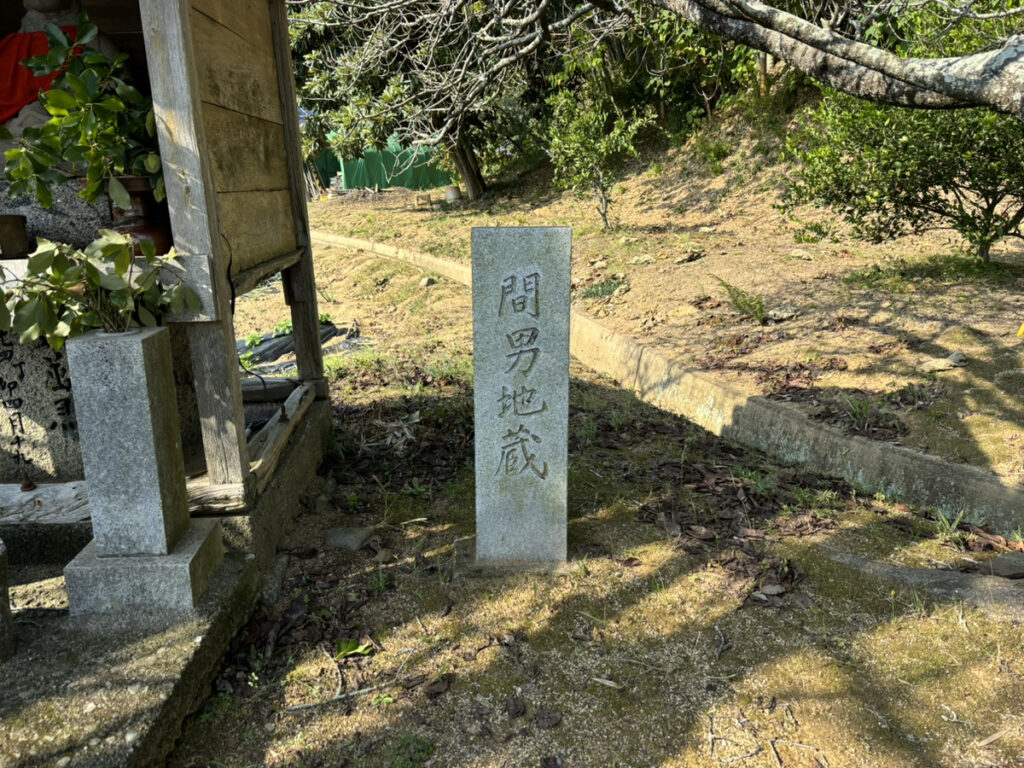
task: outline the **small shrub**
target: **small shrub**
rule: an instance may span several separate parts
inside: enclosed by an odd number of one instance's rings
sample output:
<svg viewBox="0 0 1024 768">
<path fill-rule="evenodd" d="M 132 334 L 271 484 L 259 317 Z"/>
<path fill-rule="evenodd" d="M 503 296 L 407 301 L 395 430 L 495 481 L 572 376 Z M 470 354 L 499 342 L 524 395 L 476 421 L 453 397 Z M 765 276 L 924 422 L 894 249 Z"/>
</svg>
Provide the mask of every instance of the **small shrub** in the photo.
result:
<svg viewBox="0 0 1024 768">
<path fill-rule="evenodd" d="M 705 162 L 710 173 L 717 176 L 724 172 L 722 162 L 732 154 L 733 149 L 727 142 L 716 137 L 711 137 L 702 132 L 694 141 L 693 150 L 696 156 Z"/>
<path fill-rule="evenodd" d="M 743 315 L 750 318 L 760 325 L 764 325 L 768 322 L 764 307 L 763 296 L 750 293 L 721 279 L 716 277 L 719 283 L 727 295 L 734 308 Z"/>
<path fill-rule="evenodd" d="M 811 121 L 789 139 L 788 149 L 800 164 L 785 195 L 786 206 L 805 203 L 829 206 L 850 223 L 858 234 L 876 241 L 892 239 L 907 233 L 946 228 L 958 232 L 978 259 L 988 262 L 991 246 L 1007 237 L 1024 238 L 1024 124 L 1015 117 L 978 109 L 941 111 L 888 108 L 831 92 L 822 102 Z"/>
</svg>

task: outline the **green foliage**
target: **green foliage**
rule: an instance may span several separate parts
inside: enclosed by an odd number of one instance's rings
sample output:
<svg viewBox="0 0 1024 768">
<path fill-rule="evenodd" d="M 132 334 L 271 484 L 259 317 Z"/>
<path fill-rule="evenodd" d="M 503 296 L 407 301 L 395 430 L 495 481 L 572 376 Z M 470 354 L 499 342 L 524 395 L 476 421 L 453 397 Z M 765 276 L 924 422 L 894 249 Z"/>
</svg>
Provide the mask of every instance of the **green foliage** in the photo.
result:
<svg viewBox="0 0 1024 768">
<path fill-rule="evenodd" d="M 366 147 L 382 148 L 393 134 L 404 144 L 459 146 L 473 151 L 485 176 L 523 170 L 548 153 L 550 141 L 561 128 L 553 99 L 574 94 L 593 103 L 612 124 L 619 115 L 655 115 L 674 130 L 688 132 L 725 99 L 756 80 L 756 55 L 749 49 L 701 31 L 675 13 L 637 4 L 611 34 L 595 35 L 583 16 L 576 24 L 567 21 L 576 12 L 572 4 L 550 4 L 538 10 L 551 30 L 529 55 L 515 56 L 515 45 L 499 46 L 495 35 L 523 36 L 528 28 L 514 25 L 515 12 L 488 3 L 461 7 L 449 17 L 432 11 L 422 24 L 410 24 L 401 9 L 377 8 L 370 24 L 357 4 L 318 2 L 289 5 L 290 29 L 300 106 L 309 111 L 303 124 L 304 152 L 308 158 L 329 147 L 345 157 L 359 156 Z"/>
<path fill-rule="evenodd" d="M 44 337 L 54 349 L 59 349 L 66 339 L 98 327 L 108 332 L 123 332 L 132 327 L 157 325 L 166 312 L 200 311 L 200 303 L 197 294 L 178 277 L 169 274 L 168 267 L 177 257 L 173 249 L 167 255 L 157 256 L 152 241 L 141 241 L 143 267 L 134 253 L 132 237 L 102 229 L 99 237 L 80 251 L 69 245 L 40 239 L 38 247 L 28 260 L 26 275 L 8 288 L 7 304 L 0 304 L 0 330 L 14 330 L 22 344 Z"/>
<path fill-rule="evenodd" d="M 337 639 L 334 657 L 335 661 L 354 656 L 366 656 L 371 655 L 374 651 L 374 646 L 370 643 L 361 643 L 353 639 Z"/>
<path fill-rule="evenodd" d="M 621 167 L 625 157 L 638 155 L 634 143 L 637 133 L 643 128 L 653 123 L 653 114 L 649 112 L 626 115 L 613 106 L 609 111 L 602 102 L 585 95 L 578 96 L 568 91 L 560 91 L 547 100 L 554 113 L 548 131 L 548 150 L 555 170 L 554 181 L 562 189 L 571 190 L 579 197 L 595 196 L 604 229 L 609 229 L 608 211 L 611 204 L 611 188 L 621 177 Z"/>
<path fill-rule="evenodd" d="M 255 332 L 246 337 L 245 344 L 248 349 L 254 348 L 262 344 L 263 340 L 262 334 Z"/>
<path fill-rule="evenodd" d="M 407 733 L 402 735 L 398 742 L 391 746 L 389 750 L 391 765 L 395 768 L 419 768 L 425 765 L 427 760 L 432 756 L 435 750 L 434 745 L 430 740 Z"/>
<path fill-rule="evenodd" d="M 743 315 L 750 318 L 760 325 L 764 325 L 768 322 L 764 307 L 763 296 L 750 293 L 717 277 L 715 278 L 726 293 L 734 308 Z"/>
<path fill-rule="evenodd" d="M 612 295 L 620 287 L 627 283 L 623 280 L 610 279 L 602 282 L 593 284 L 584 289 L 581 293 L 581 297 L 585 299 L 600 298 L 604 298 Z"/>
<path fill-rule="evenodd" d="M 560 68 L 549 76 L 549 84 L 555 91 L 585 87 L 593 94 L 614 103 L 624 111 L 654 110 L 672 132 L 688 133 L 715 111 L 722 99 L 741 91 L 754 81 L 756 55 L 747 48 L 703 31 L 671 11 L 636 5 L 631 23 L 618 35 L 606 38 L 595 47 L 590 36 L 577 32 L 574 45 L 563 53 Z"/>
<path fill-rule="evenodd" d="M 84 174 L 86 183 L 79 196 L 92 203 L 105 191 L 119 208 L 128 209 L 130 204 L 128 193 L 117 177 L 128 175 L 147 175 L 158 201 L 164 198 L 164 185 L 151 100 L 127 82 L 126 54 L 119 54 L 112 60 L 95 49 L 87 47 L 98 35 L 97 29 L 84 13 L 79 16 L 76 41 L 72 43 L 61 29 L 51 24 L 45 28 L 51 46 L 47 54 L 29 58 L 23 63 L 38 76 L 60 72 L 49 91 L 41 93 L 39 100 L 51 117 L 44 125 L 26 128 L 16 147 L 7 151 L 5 176 L 11 183 L 7 196 L 33 195 L 45 209 L 52 205 L 54 187 L 65 182 L 73 175 Z"/>
<path fill-rule="evenodd" d="M 991 246 L 1006 236 L 1022 237 L 1021 225 L 1024 220 L 1024 121 L 982 110 L 931 111 L 889 108 L 830 93 L 815 112 L 813 121 L 789 141 L 789 149 L 802 163 L 786 195 L 786 204 L 813 203 L 835 208 L 860 234 L 878 241 L 935 228 L 951 228 L 961 235 L 979 259 L 988 260 Z"/>
<path fill-rule="evenodd" d="M 722 162 L 731 155 L 733 150 L 730 144 L 721 139 L 701 133 L 693 143 L 693 151 L 696 156 L 705 162 L 711 175 L 720 175 L 724 170 Z"/>
<path fill-rule="evenodd" d="M 292 334 L 293 330 L 293 325 L 292 320 L 286 319 L 276 324 L 273 329 L 273 336 L 278 337 Z"/>
</svg>

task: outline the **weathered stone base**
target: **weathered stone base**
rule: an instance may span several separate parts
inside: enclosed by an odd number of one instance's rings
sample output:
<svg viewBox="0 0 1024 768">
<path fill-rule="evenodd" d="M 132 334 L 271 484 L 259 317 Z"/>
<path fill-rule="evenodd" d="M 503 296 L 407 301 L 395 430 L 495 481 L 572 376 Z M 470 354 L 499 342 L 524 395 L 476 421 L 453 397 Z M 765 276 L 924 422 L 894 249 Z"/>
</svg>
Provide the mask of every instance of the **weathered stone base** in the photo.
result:
<svg viewBox="0 0 1024 768">
<path fill-rule="evenodd" d="M 223 555 L 221 528 L 217 520 L 195 520 L 169 555 L 98 556 L 94 539 L 64 570 L 71 615 L 98 613 L 127 613 L 133 610 L 158 611 L 179 615 L 192 612 Z"/>
<path fill-rule="evenodd" d="M 19 651 L 14 659 L 0 667 L 0 766 L 51 768 L 60 764 L 72 768 L 150 768 L 162 765 L 180 733 L 181 723 L 210 694 L 210 684 L 234 634 L 251 613 L 258 587 L 255 565 L 244 557 L 225 557 L 193 614 L 168 626 L 162 618 L 140 613 L 124 616 L 109 614 L 69 617 L 66 611 L 50 610 L 30 613 L 32 620 L 19 626 Z"/>
<path fill-rule="evenodd" d="M 479 559 L 477 555 L 476 537 L 469 537 L 455 541 L 453 572 L 454 577 L 478 577 L 499 576 L 516 573 L 539 573 L 562 574 L 572 573 L 578 566 L 567 559 L 553 560 L 521 560 L 505 559 L 499 560 Z"/>
<path fill-rule="evenodd" d="M 10 611 L 8 591 L 8 566 L 7 553 L 4 543 L 0 540 L 0 662 L 12 656 L 15 650 L 15 643 L 13 623 Z"/>
</svg>

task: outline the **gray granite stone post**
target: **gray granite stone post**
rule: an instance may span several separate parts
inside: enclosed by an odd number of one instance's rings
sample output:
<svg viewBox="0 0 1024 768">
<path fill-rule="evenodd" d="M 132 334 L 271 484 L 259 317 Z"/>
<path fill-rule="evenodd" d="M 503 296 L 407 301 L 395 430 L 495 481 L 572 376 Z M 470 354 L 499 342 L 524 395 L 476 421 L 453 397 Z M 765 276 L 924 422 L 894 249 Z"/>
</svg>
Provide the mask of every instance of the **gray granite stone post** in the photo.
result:
<svg viewBox="0 0 1024 768">
<path fill-rule="evenodd" d="M 67 350 L 95 539 L 65 568 L 65 577 L 72 613 L 119 612 L 135 608 L 153 608 L 159 610 L 190 610 L 222 555 L 219 523 L 190 524 L 168 328 L 145 328 L 119 334 L 93 333 L 68 341 Z"/>
<path fill-rule="evenodd" d="M 474 228 L 472 234 L 474 351 L 476 516 L 476 564 L 528 568 L 557 566 L 566 559 L 568 387 L 571 229 L 567 228 Z"/>
<path fill-rule="evenodd" d="M 15 641 L 13 623 L 9 605 L 8 582 L 8 559 L 6 547 L 0 539 L 0 662 L 13 656 L 15 649 Z"/>
<path fill-rule="evenodd" d="M 112 334 L 95 332 L 69 341 L 67 345 L 85 474 L 88 485 L 95 543 L 98 555 L 168 554 L 188 526 L 187 497 L 176 401 L 170 362 L 170 335 L 167 328 L 147 328 Z"/>
</svg>

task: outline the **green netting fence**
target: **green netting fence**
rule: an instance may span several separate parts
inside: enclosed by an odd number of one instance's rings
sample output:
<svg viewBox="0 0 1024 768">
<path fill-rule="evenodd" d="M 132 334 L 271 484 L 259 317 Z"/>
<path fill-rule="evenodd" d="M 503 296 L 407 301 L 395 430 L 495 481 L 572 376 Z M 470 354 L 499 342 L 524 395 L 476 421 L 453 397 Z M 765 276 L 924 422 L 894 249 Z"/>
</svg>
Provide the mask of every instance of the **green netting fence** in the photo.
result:
<svg viewBox="0 0 1024 768">
<path fill-rule="evenodd" d="M 324 152 L 315 160 L 315 166 L 321 182 L 325 188 L 329 187 L 338 172 L 342 172 L 342 188 L 353 189 L 368 187 L 401 187 L 418 190 L 435 188 L 453 183 L 453 175 L 437 168 L 432 162 L 433 150 L 425 148 L 403 149 L 393 138 L 383 150 L 366 149 L 360 159 L 342 160 L 329 150 Z"/>
</svg>

